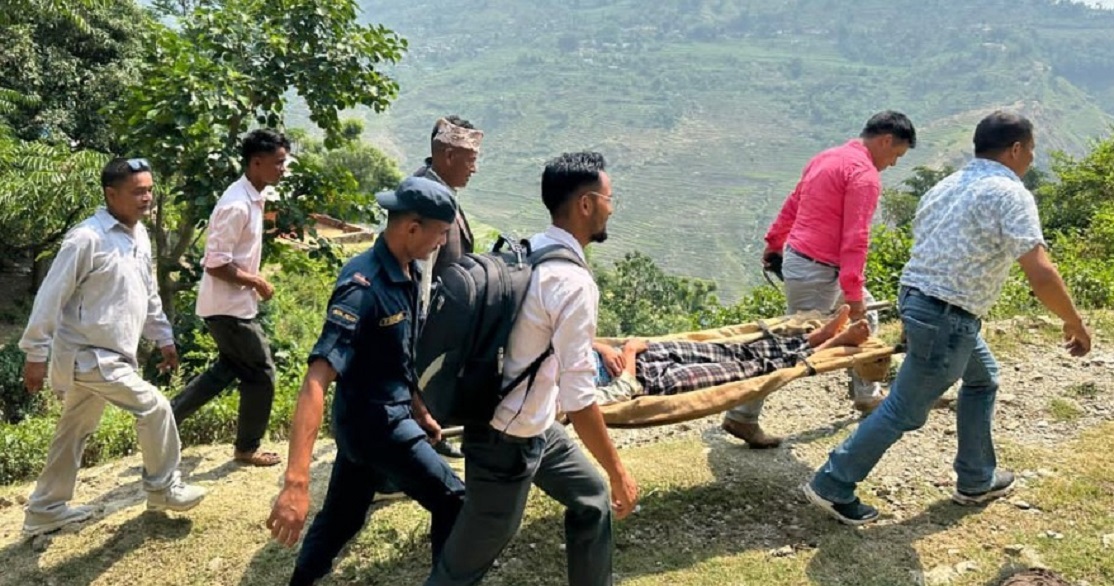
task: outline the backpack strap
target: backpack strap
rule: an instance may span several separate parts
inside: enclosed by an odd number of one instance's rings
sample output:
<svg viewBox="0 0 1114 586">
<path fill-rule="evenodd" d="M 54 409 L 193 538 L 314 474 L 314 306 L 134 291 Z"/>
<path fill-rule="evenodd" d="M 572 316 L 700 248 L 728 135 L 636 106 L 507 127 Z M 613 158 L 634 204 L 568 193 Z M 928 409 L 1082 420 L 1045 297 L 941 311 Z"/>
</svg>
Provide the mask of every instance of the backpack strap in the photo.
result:
<svg viewBox="0 0 1114 586">
<path fill-rule="evenodd" d="M 520 244 L 527 254 L 526 260 L 533 269 L 546 262 L 559 260 L 573 263 L 591 272 L 584 260 L 572 250 L 564 245 L 556 244 L 545 246 L 535 251 L 531 250 L 528 240 L 523 240 Z M 542 363 L 554 353 L 554 347 L 550 343 L 545 350 L 521 373 L 514 378 L 510 383 L 501 389 L 501 397 L 504 397 L 512 391 L 525 380 L 528 380 L 525 392 L 527 397 L 531 390 Z"/>
<path fill-rule="evenodd" d="M 528 394 L 531 388 L 542 363 L 555 352 L 551 343 L 544 352 L 540 355 L 521 373 L 502 389 L 501 395 L 504 397 L 525 380 L 529 378 L 526 393 Z"/>
<path fill-rule="evenodd" d="M 561 260 L 573 263 L 591 272 L 590 268 L 587 264 L 581 257 L 568 247 L 560 244 L 552 244 L 540 248 L 535 251 L 529 251 L 528 261 L 533 268 L 548 261 L 557 260 Z"/>
</svg>

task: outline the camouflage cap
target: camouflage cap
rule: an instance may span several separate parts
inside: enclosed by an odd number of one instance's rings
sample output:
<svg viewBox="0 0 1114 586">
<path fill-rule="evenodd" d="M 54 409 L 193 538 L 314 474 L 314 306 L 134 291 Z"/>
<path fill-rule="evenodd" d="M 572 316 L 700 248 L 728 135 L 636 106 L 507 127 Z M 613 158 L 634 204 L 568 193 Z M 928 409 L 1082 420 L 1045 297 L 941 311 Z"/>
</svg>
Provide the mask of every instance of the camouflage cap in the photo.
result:
<svg viewBox="0 0 1114 586">
<path fill-rule="evenodd" d="M 433 142 L 442 144 L 447 146 L 466 149 L 479 152 L 482 139 L 484 134 L 482 130 L 476 129 L 469 129 L 453 124 L 444 118 L 440 118 L 436 123 L 436 127 L 437 131 L 433 139 Z"/>
</svg>

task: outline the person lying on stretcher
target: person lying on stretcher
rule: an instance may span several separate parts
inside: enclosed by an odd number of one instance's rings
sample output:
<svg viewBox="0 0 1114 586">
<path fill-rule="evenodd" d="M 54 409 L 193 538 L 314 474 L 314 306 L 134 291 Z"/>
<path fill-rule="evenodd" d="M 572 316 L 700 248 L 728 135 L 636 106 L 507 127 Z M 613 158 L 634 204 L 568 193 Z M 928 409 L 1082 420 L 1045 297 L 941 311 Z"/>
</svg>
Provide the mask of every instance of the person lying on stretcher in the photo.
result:
<svg viewBox="0 0 1114 586">
<path fill-rule="evenodd" d="M 598 404 L 603 405 L 629 400 L 641 395 L 669 395 L 692 391 L 763 375 L 779 369 L 793 366 L 816 351 L 831 346 L 859 346 L 868 339 L 870 332 L 867 321 L 860 320 L 849 325 L 849 306 L 840 307 L 835 317 L 816 330 L 804 335 L 784 337 L 766 337 L 746 343 L 725 343 L 715 342 L 627 340 L 620 350 L 599 341 L 593 344 L 597 361 L 596 394 Z"/>
</svg>

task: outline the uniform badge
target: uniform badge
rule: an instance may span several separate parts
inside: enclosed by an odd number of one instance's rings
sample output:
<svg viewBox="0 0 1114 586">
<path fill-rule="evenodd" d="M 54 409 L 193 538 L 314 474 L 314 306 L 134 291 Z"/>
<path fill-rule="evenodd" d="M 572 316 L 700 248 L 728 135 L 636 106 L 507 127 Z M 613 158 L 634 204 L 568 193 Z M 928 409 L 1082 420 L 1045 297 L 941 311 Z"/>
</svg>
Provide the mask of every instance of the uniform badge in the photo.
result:
<svg viewBox="0 0 1114 586">
<path fill-rule="evenodd" d="M 358 317 L 354 314 L 345 310 L 342 308 L 334 305 L 330 310 L 330 315 L 348 324 L 356 324 L 358 321 Z"/>
<path fill-rule="evenodd" d="M 405 311 L 383 318 L 379 322 L 380 327 L 387 327 L 395 325 L 405 320 L 406 318 L 406 312 Z"/>
</svg>

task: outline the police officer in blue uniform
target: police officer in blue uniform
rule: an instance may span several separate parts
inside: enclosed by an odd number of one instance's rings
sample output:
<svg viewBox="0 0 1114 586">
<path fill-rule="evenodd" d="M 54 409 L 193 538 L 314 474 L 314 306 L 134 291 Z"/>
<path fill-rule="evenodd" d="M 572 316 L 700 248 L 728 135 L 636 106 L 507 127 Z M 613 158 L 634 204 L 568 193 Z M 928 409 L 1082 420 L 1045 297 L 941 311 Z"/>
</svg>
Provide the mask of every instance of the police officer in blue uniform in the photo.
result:
<svg viewBox="0 0 1114 586">
<path fill-rule="evenodd" d="M 416 260 L 425 259 L 444 242 L 457 213 L 456 202 L 446 187 L 427 178 L 405 178 L 396 191 L 378 194 L 379 205 L 388 211 L 387 225 L 372 248 L 351 259 L 342 269 L 328 306 L 324 328 L 309 357 L 309 366 L 299 395 L 293 422 L 283 489 L 276 500 L 267 525 L 275 539 L 290 548 L 297 542 L 308 513 L 310 466 L 313 446 L 322 419 L 325 391 L 332 381 L 338 382 L 332 413 L 337 453 L 323 507 L 315 517 L 303 543 L 290 585 L 312 584 L 330 571 L 335 555 L 361 530 L 377 488 L 390 481 L 431 513 L 431 539 L 434 564 L 463 504 L 464 484 L 436 453 L 431 444 L 440 440 L 441 430 L 421 401 L 414 364 L 415 343 L 420 332 L 419 292 L 420 274 Z"/>
</svg>

